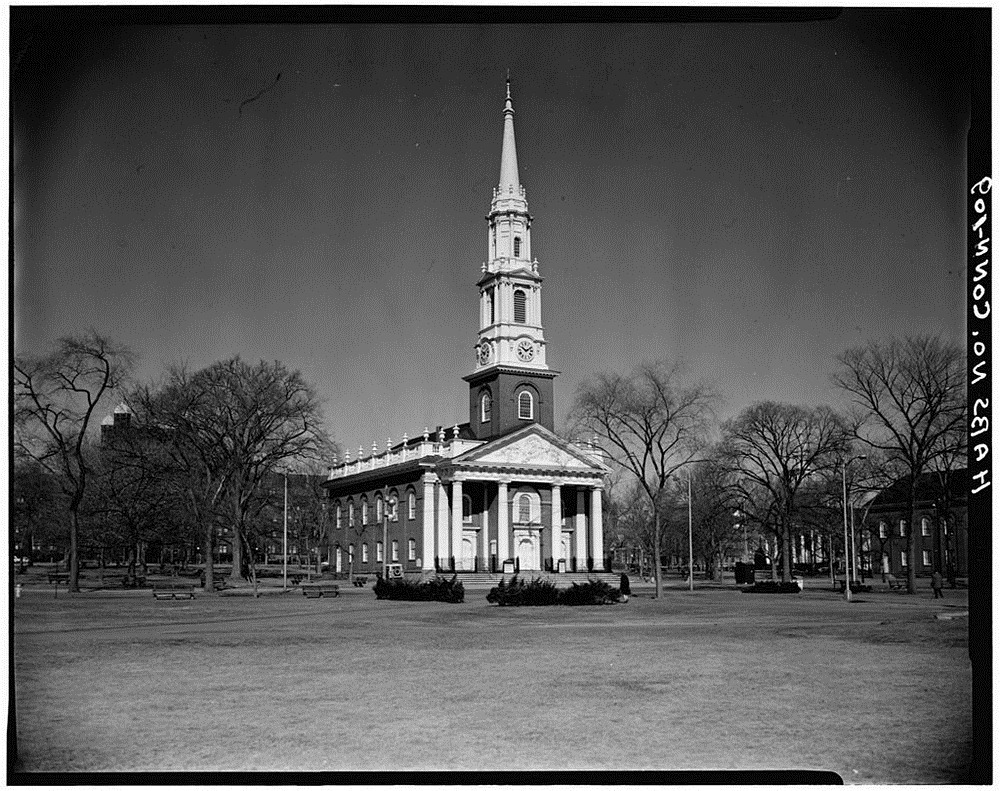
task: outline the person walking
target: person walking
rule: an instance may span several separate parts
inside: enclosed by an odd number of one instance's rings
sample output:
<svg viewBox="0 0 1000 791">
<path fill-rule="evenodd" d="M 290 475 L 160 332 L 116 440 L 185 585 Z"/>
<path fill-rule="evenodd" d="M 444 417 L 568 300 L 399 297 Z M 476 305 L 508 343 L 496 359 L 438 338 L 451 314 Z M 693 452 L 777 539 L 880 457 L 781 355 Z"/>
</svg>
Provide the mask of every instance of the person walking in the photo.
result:
<svg viewBox="0 0 1000 791">
<path fill-rule="evenodd" d="M 935 570 L 932 575 L 931 580 L 931 586 L 934 592 L 934 599 L 943 598 L 943 577 L 939 571 Z"/>
<path fill-rule="evenodd" d="M 628 602 L 631 593 L 629 577 L 626 573 L 622 573 L 620 577 L 620 598 L 623 603 Z"/>
</svg>

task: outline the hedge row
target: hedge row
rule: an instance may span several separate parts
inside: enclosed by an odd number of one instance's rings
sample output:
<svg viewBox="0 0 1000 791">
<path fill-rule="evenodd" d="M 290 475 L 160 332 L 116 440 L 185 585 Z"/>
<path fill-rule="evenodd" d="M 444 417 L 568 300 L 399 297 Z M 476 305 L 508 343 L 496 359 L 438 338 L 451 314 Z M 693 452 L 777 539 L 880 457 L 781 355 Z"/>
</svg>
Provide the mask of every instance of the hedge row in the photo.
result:
<svg viewBox="0 0 1000 791">
<path fill-rule="evenodd" d="M 620 600 L 620 592 L 601 580 L 591 580 L 583 584 L 573 583 L 570 588 L 559 590 L 553 582 L 537 578 L 527 582 L 515 575 L 508 581 L 501 580 L 498 586 L 492 588 L 487 596 L 487 602 L 502 606 L 544 606 L 560 604 L 569 606 L 613 604 Z"/>
<path fill-rule="evenodd" d="M 416 601 L 440 601 L 450 603 L 463 603 L 465 593 L 463 584 L 454 576 L 450 579 L 439 576 L 425 582 L 413 581 L 406 579 L 388 581 L 380 576 L 373 588 L 377 599 Z"/>
</svg>

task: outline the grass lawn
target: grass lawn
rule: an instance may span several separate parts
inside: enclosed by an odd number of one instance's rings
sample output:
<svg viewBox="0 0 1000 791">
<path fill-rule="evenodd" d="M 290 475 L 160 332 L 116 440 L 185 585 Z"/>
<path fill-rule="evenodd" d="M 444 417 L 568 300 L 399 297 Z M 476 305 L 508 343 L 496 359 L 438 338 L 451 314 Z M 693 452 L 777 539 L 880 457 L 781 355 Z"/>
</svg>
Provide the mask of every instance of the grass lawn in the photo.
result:
<svg viewBox="0 0 1000 791">
<path fill-rule="evenodd" d="M 498 608 L 486 604 L 484 591 L 470 591 L 463 605 L 379 601 L 368 589 L 348 591 L 337 599 L 306 599 L 300 595 L 206 596 L 190 601 L 154 601 L 149 592 L 64 594 L 31 590 L 12 603 L 19 767 L 22 771 L 313 770 L 551 770 L 820 769 L 836 771 L 849 783 L 963 782 L 971 755 L 971 675 L 967 644 L 967 618 L 937 619 L 935 614 L 960 611 L 966 604 L 964 591 L 935 604 L 929 595 L 863 594 L 849 605 L 831 592 L 807 589 L 802 595 L 751 595 L 732 590 L 668 591 L 659 601 L 642 592 L 627 604 L 601 607 Z"/>
</svg>

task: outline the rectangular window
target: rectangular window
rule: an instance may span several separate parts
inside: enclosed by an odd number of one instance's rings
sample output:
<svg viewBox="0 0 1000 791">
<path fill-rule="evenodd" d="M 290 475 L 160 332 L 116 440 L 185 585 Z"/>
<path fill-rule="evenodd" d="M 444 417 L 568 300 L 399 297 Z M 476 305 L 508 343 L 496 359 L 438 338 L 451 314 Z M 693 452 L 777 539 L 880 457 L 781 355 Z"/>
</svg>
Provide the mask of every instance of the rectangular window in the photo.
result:
<svg viewBox="0 0 1000 791">
<path fill-rule="evenodd" d="M 887 526 L 885 522 L 879 522 L 879 538 L 884 539 L 887 537 Z"/>
<path fill-rule="evenodd" d="M 925 567 L 929 567 L 931 564 L 931 552 L 923 549 L 922 554 L 922 562 Z"/>
<path fill-rule="evenodd" d="M 376 545 L 376 559 L 379 563 L 383 561 L 383 545 L 380 540 Z"/>
<path fill-rule="evenodd" d="M 899 523 L 899 533 L 900 537 L 906 537 L 906 520 L 901 519 Z"/>
<path fill-rule="evenodd" d="M 905 568 L 908 566 L 908 562 L 907 555 L 905 551 L 900 553 L 900 563 L 901 567 Z"/>
<path fill-rule="evenodd" d="M 416 541 L 413 539 L 409 539 L 408 544 L 408 560 L 413 562 L 416 558 Z"/>
<path fill-rule="evenodd" d="M 930 524 L 928 518 L 922 518 L 921 523 L 921 536 L 927 537 L 931 535 Z"/>
<path fill-rule="evenodd" d="M 361 563 L 367 563 L 369 558 L 368 557 L 368 544 L 363 542 L 362 546 Z"/>
<path fill-rule="evenodd" d="M 393 540 L 391 544 L 392 560 L 393 562 L 398 561 L 399 557 L 399 549 L 397 540 Z"/>
</svg>

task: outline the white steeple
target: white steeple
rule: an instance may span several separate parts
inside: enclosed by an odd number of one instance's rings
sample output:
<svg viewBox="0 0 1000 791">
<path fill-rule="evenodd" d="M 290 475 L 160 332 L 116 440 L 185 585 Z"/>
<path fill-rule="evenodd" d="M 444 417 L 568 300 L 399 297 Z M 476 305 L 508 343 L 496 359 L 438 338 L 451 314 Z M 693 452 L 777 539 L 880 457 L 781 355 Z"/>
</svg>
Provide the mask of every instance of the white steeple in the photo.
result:
<svg viewBox="0 0 1000 791">
<path fill-rule="evenodd" d="M 503 133 L 499 184 L 493 191 L 490 213 L 486 217 L 488 224 L 488 260 L 483 266 L 483 275 L 480 280 L 480 325 L 475 349 L 477 371 L 497 364 L 537 370 L 547 370 L 541 314 L 541 278 L 538 274 L 538 264 L 531 254 L 531 224 L 533 219 L 529 213 L 525 189 L 520 183 L 514 129 L 514 112 L 508 75 L 503 116 Z"/>
</svg>

